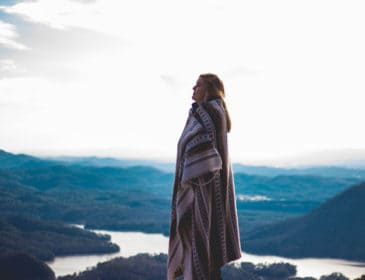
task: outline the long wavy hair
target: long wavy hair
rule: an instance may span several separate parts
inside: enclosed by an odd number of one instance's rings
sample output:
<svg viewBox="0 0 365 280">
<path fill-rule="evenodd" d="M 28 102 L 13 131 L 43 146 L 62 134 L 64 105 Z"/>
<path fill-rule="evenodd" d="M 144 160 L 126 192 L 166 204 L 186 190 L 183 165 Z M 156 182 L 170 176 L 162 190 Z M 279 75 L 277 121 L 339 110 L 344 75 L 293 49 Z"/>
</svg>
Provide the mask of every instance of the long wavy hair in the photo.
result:
<svg viewBox="0 0 365 280">
<path fill-rule="evenodd" d="M 231 121 L 230 117 L 224 98 L 225 98 L 225 94 L 224 85 L 220 78 L 216 75 L 211 73 L 206 73 L 208 74 L 201 74 L 199 77 L 203 80 L 205 89 L 206 89 L 207 93 L 205 96 L 205 101 L 209 101 L 213 99 L 219 98 L 222 102 L 225 111 L 226 117 L 227 127 L 227 131 L 230 132 L 231 128 Z"/>
</svg>

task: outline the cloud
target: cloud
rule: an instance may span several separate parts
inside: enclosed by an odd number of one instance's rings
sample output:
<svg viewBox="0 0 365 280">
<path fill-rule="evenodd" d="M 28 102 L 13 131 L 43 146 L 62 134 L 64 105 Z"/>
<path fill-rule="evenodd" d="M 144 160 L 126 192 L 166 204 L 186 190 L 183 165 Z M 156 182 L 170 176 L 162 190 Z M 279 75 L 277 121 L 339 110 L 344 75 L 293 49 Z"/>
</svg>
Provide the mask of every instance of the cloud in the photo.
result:
<svg viewBox="0 0 365 280">
<path fill-rule="evenodd" d="M 61 29 L 79 28 L 91 30 L 115 36 L 121 35 L 121 30 L 126 29 L 126 25 L 119 23 L 128 21 L 135 16 L 133 11 L 126 5 L 121 4 L 110 0 L 105 1 L 69 0 L 39 0 L 37 1 L 30 1 L 20 2 L 14 5 L 0 7 L 0 10 L 8 14 L 20 16 L 26 21 L 36 23 L 43 24 L 55 29 Z M 135 3 L 133 7 L 138 7 Z"/>
<path fill-rule="evenodd" d="M 46 77 L 54 81 L 65 82 L 72 80 L 79 80 L 87 77 L 87 73 L 90 72 L 90 65 L 94 59 L 101 58 L 121 52 L 126 48 L 127 44 L 121 39 L 91 30 L 86 30 L 81 28 L 63 29 L 55 29 L 49 26 L 43 24 L 31 22 L 24 22 L 21 18 L 18 22 L 18 34 L 24 43 L 29 47 L 27 51 L 20 51 L 13 49 L 5 49 L 0 52 L 0 78 L 29 76 L 36 77 Z M 98 65 L 93 65 L 94 70 L 98 72 Z"/>
<path fill-rule="evenodd" d="M 28 47 L 18 42 L 17 43 L 18 36 L 19 38 L 18 34 L 16 30 L 16 26 L 13 25 L 5 22 L 4 21 L 0 21 L 0 45 L 7 48 L 19 50 L 26 50 L 29 48 Z"/>
<path fill-rule="evenodd" d="M 2 79 L 6 77 L 15 77 L 24 75 L 26 72 L 25 70 L 16 65 L 15 61 L 11 59 L 0 59 L 0 79 Z"/>
<path fill-rule="evenodd" d="M 161 74 L 160 76 L 161 80 L 173 90 L 179 90 L 184 86 L 184 82 L 177 76 L 172 75 L 168 74 Z"/>
<path fill-rule="evenodd" d="M 7 59 L 3 59 L 5 60 L 0 60 L 0 71 L 7 71 L 12 72 L 16 70 L 16 66 L 13 60 Z"/>
<path fill-rule="evenodd" d="M 0 135 L 14 138 L 1 142 L 15 147 L 16 139 L 40 139 L 39 147 L 46 147 L 42 138 L 63 139 L 66 144 L 57 143 L 52 146 L 82 147 L 89 139 L 94 139 L 93 147 L 111 146 L 118 147 L 121 142 L 128 151 L 146 146 L 145 136 L 156 138 L 148 140 L 149 149 L 170 155 L 175 149 L 175 143 L 191 102 L 191 89 L 199 73 L 216 72 L 225 83 L 228 104 L 233 123 L 233 129 L 230 135 L 232 158 L 243 160 L 273 160 L 325 148 L 348 147 L 364 148 L 365 134 L 361 127 L 365 112 L 362 108 L 365 41 L 362 36 L 364 29 L 363 4 L 322 1 L 308 1 L 301 3 L 286 1 L 227 1 L 219 5 L 217 1 L 191 1 L 177 2 L 165 0 L 116 1 L 112 0 L 89 1 L 85 0 L 31 0 L 0 7 L 2 19 L 0 29 L 0 93 L 4 99 L 12 94 L 24 98 L 32 92 L 42 93 L 34 104 L 41 103 L 50 108 L 47 113 L 31 110 L 34 126 L 19 120 L 16 124 L 20 132 L 28 129 L 26 125 L 37 131 L 32 132 L 33 138 L 17 134 L 11 121 L 19 115 L 8 109 L 9 131 L 1 131 Z M 90 124 L 86 134 L 73 141 L 67 135 L 78 135 L 78 126 L 70 130 L 69 123 Z M 58 126 L 54 131 L 47 131 L 51 123 L 41 126 L 42 121 L 54 119 Z M 29 108 L 28 104 L 17 99 L 9 102 L 22 108 Z M 114 134 L 110 121 L 114 129 L 122 131 L 125 135 Z M 67 108 L 68 119 L 64 120 L 64 108 Z M 93 120 L 84 119 L 85 111 Z M 132 126 L 126 121 L 134 117 Z M 18 143 L 19 150 L 24 143 Z"/>
<path fill-rule="evenodd" d="M 79 26 L 81 25 L 74 22 L 78 15 L 80 18 L 83 14 L 87 14 L 87 11 L 84 10 L 84 4 L 80 2 L 68 1 L 39 1 L 31 1 L 21 2 L 11 6 L 4 6 L 0 9 L 6 13 L 18 15 L 23 17 L 29 21 L 34 22 L 42 23 L 50 26 L 57 29 L 63 29 L 70 26 Z"/>
<path fill-rule="evenodd" d="M 85 3 L 86 4 L 90 3 L 94 3 L 97 1 L 95 0 L 72 0 L 75 2 Z"/>
<path fill-rule="evenodd" d="M 250 68 L 246 66 L 241 65 L 239 66 L 233 67 L 230 69 L 226 70 L 224 74 L 228 77 L 231 78 L 237 78 L 247 76 L 255 76 L 260 74 L 259 70 L 258 69 Z"/>
</svg>

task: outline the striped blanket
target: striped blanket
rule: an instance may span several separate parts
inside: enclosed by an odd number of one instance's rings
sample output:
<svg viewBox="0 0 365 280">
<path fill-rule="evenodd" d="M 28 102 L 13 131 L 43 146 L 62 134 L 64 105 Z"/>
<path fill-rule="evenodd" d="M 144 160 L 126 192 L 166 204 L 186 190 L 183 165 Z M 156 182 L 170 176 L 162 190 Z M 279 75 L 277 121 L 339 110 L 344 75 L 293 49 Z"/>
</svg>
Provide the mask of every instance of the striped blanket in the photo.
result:
<svg viewBox="0 0 365 280">
<path fill-rule="evenodd" d="M 192 280 L 201 279 L 212 280 L 223 265 L 241 257 L 241 253 L 234 186 L 227 145 L 227 132 L 225 112 L 220 99 L 215 99 L 200 105 L 195 104 L 190 111 L 185 127 L 179 140 L 174 184 L 172 198 L 170 233 L 167 270 L 167 279 L 171 280 L 181 276 L 186 280 Z"/>
</svg>

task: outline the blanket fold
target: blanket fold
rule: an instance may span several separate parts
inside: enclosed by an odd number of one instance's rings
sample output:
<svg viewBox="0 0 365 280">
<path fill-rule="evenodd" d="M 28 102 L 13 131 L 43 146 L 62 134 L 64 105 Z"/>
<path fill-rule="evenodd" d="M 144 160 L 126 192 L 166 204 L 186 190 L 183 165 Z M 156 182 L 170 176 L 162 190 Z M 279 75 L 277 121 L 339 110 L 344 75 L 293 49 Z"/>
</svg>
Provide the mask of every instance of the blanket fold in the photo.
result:
<svg viewBox="0 0 365 280">
<path fill-rule="evenodd" d="M 241 257 L 241 247 L 238 226 L 234 184 L 228 152 L 226 118 L 224 109 L 219 98 L 202 104 L 195 109 L 191 109 L 185 126 L 178 143 L 175 175 L 172 198 L 170 232 L 167 269 L 167 280 L 172 280 L 182 275 L 184 276 L 184 280 L 213 279 L 213 275 L 225 264 Z"/>
</svg>

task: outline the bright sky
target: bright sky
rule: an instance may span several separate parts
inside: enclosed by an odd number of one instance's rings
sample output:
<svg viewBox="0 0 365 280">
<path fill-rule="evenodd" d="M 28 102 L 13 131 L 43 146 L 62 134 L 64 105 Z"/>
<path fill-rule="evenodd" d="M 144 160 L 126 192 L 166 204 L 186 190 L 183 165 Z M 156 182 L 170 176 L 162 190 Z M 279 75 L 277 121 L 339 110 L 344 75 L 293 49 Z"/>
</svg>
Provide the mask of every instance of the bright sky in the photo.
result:
<svg viewBox="0 0 365 280">
<path fill-rule="evenodd" d="M 0 1 L 0 148 L 15 153 L 23 152 L 38 155 L 90 155 L 175 160 L 176 144 L 186 119 L 191 102 L 192 87 L 200 73 L 212 72 L 218 74 L 225 83 L 227 98 L 233 125 L 229 140 L 232 162 L 277 165 L 319 163 L 343 160 L 344 156 L 360 160 L 365 158 L 364 102 L 365 86 L 365 1 L 337 0 L 276 1 L 268 0 L 244 1 L 240 0 L 206 1 L 137 0 L 131 1 L 93 0 L 35 0 L 31 1 Z"/>
</svg>

